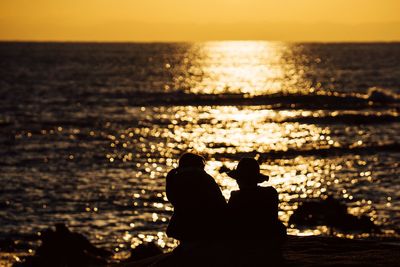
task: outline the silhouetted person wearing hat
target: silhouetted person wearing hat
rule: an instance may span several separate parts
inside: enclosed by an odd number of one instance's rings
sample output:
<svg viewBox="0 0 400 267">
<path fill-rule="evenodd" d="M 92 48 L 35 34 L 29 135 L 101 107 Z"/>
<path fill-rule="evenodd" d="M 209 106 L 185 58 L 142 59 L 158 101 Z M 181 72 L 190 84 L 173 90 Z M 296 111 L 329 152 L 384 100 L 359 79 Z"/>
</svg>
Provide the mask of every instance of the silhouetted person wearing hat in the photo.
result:
<svg viewBox="0 0 400 267">
<path fill-rule="evenodd" d="M 238 254 L 246 251 L 247 256 L 250 250 L 254 257 L 253 260 L 258 261 L 257 257 L 264 257 L 266 260 L 265 253 L 272 257 L 272 261 L 281 260 L 281 255 L 280 248 L 286 237 L 286 228 L 278 218 L 278 194 L 274 187 L 260 187 L 258 184 L 268 180 L 269 177 L 260 173 L 260 167 L 256 160 L 252 158 L 243 158 L 238 164 L 236 169 L 228 173 L 229 176 L 235 179 L 239 186 L 240 190 L 231 192 L 231 196 L 228 203 L 228 207 L 232 228 L 232 232 L 239 243 Z"/>
<path fill-rule="evenodd" d="M 174 207 L 174 212 L 167 229 L 167 235 L 181 241 L 181 243 L 190 243 L 220 239 L 223 235 L 224 220 L 226 219 L 227 209 L 227 205 L 225 200 L 219 187 L 213 178 L 203 170 L 205 166 L 204 158 L 198 155 L 191 153 L 185 153 L 180 157 L 178 168 L 171 170 L 168 174 L 166 180 L 166 191 L 167 197 Z"/>
</svg>

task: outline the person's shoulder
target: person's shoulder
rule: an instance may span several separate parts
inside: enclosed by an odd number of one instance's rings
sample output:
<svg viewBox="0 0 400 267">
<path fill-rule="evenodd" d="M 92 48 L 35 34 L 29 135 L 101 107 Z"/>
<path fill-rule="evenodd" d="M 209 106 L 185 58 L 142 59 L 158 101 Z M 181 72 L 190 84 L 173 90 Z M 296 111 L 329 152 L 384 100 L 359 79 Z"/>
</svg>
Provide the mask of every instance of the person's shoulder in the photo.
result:
<svg viewBox="0 0 400 267">
<path fill-rule="evenodd" d="M 241 191 L 239 190 L 233 190 L 232 192 L 231 190 L 230 197 L 236 197 L 240 195 Z"/>
<path fill-rule="evenodd" d="M 259 191 L 263 193 L 263 194 L 278 195 L 278 193 L 276 189 L 275 188 L 271 186 L 266 186 L 268 187 L 259 187 Z"/>
<path fill-rule="evenodd" d="M 235 190 L 230 192 L 230 197 L 228 203 L 228 205 L 230 205 L 234 202 L 237 202 L 240 198 L 241 193 L 240 190 Z"/>
<path fill-rule="evenodd" d="M 175 168 L 171 169 L 168 173 L 167 176 L 175 175 L 177 173 L 177 169 Z"/>
<path fill-rule="evenodd" d="M 215 182 L 215 179 L 209 174 L 204 170 L 203 170 L 201 174 L 202 176 L 207 177 L 207 179 L 211 180 L 211 181 Z"/>
<path fill-rule="evenodd" d="M 173 177 L 177 175 L 177 169 L 175 168 L 171 170 L 167 173 L 166 179 L 169 180 Z"/>
<path fill-rule="evenodd" d="M 194 169 L 193 175 L 197 176 L 198 178 L 204 182 L 205 180 L 208 183 L 216 183 L 214 178 L 203 169 L 196 169 L 195 171 Z"/>
</svg>

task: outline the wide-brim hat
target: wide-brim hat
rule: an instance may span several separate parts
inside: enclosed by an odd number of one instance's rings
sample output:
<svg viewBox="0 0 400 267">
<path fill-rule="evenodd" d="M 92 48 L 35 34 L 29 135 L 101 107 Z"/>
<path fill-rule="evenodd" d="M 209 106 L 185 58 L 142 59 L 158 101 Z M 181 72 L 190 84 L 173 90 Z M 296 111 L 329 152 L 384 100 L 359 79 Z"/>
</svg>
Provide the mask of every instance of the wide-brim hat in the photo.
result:
<svg viewBox="0 0 400 267">
<path fill-rule="evenodd" d="M 244 158 L 239 161 L 237 168 L 227 173 L 228 176 L 236 180 L 245 179 L 254 179 L 255 182 L 260 183 L 264 182 L 269 180 L 269 176 L 260 173 L 260 167 L 257 161 L 253 158 Z"/>
</svg>

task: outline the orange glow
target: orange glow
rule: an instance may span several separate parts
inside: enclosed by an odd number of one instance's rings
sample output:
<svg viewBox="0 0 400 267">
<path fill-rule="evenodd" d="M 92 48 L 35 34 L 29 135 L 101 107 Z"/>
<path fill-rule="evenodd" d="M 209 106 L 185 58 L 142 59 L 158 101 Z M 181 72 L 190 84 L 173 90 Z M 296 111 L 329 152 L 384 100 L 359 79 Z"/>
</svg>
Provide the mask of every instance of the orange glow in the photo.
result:
<svg viewBox="0 0 400 267">
<path fill-rule="evenodd" d="M 71 0 L 15 0 L 0 2 L 0 40 L 47 40 L 70 41 L 182 41 L 217 40 L 250 40 L 315 41 L 387 41 L 400 40 L 400 21 L 397 14 L 400 9 L 400 1 L 394 0 L 287 0 L 283 1 L 263 0 L 249 0 L 245 1 L 231 0 L 205 0 L 201 1 L 187 0 L 150 0 L 146 1 L 130 0 L 87 0 L 83 1 Z"/>
</svg>

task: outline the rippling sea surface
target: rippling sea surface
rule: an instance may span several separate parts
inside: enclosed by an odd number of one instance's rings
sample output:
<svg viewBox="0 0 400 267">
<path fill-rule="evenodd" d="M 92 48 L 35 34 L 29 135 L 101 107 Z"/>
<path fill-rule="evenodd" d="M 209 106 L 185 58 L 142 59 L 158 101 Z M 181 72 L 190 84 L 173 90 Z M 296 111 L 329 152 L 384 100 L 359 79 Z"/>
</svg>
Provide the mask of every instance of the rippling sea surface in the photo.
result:
<svg viewBox="0 0 400 267">
<path fill-rule="evenodd" d="M 255 156 L 261 163 L 262 171 L 271 177 L 267 184 L 275 186 L 280 194 L 280 218 L 287 224 L 289 217 L 303 200 L 330 194 L 348 204 L 350 213 L 368 215 L 390 236 L 398 235 L 400 226 L 400 94 L 400 43 L 370 44 L 297 44 L 266 42 L 209 42 L 205 43 L 93 44 L 85 43 L 0 43 L 0 238 L 21 236 L 37 232 L 57 222 L 64 222 L 74 230 L 85 234 L 95 243 L 123 253 L 140 242 L 153 240 L 167 249 L 177 245 L 164 234 L 172 210 L 164 191 L 166 173 L 176 165 L 179 155 L 186 150 L 195 150 L 207 158 L 207 171 L 216 179 L 227 199 L 237 185 L 219 169 L 234 167 L 242 156 Z M 289 228 L 289 233 L 298 235 L 323 233 L 325 228 L 313 229 Z"/>
</svg>

